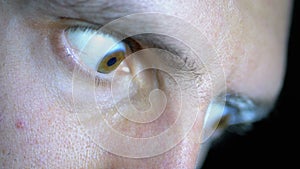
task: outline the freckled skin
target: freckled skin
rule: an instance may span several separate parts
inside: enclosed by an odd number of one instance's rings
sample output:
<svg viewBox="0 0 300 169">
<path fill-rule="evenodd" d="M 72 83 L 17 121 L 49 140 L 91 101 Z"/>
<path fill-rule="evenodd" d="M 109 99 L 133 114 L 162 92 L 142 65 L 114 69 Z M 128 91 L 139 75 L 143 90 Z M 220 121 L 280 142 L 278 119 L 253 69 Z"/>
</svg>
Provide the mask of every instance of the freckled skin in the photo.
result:
<svg viewBox="0 0 300 169">
<path fill-rule="evenodd" d="M 60 60 L 52 47 L 51 37 L 55 33 L 52 28 L 45 26 L 50 19 L 46 14 L 40 14 L 38 10 L 34 10 L 34 6 L 40 2 L 31 2 L 33 8 L 27 8 L 23 1 L 0 1 L 0 56 L 1 60 L 0 69 L 0 168 L 102 168 L 106 169 L 133 168 L 165 168 L 175 168 L 194 169 L 199 151 L 202 156 L 206 153 L 205 148 L 198 141 L 205 112 L 210 100 L 203 99 L 201 105 L 201 112 L 188 136 L 172 149 L 160 155 L 151 158 L 135 159 L 121 157 L 107 152 L 91 139 L 75 114 L 72 96 L 72 72 L 66 68 L 66 64 Z M 281 87 L 284 73 L 285 49 L 288 18 L 289 1 L 279 1 L 257 1 L 253 2 L 227 1 L 223 2 L 211 1 L 174 1 L 170 2 L 152 1 L 142 1 L 143 7 L 133 9 L 143 11 L 133 11 L 127 13 L 151 11 L 156 11 L 177 16 L 191 23 L 203 31 L 207 37 L 207 40 L 217 48 L 221 54 L 224 66 L 225 75 L 227 79 L 227 88 L 240 93 L 244 93 L 252 98 L 273 102 L 276 98 Z M 115 127 L 128 132 L 133 135 L 140 135 L 149 132 L 144 128 L 128 131 L 129 122 L 123 119 L 115 117 L 112 111 L 108 119 Z M 160 130 L 167 124 L 160 120 L 153 130 Z M 118 140 L 109 140 L 109 141 L 117 144 Z M 167 121 L 172 118 L 165 117 Z"/>
</svg>

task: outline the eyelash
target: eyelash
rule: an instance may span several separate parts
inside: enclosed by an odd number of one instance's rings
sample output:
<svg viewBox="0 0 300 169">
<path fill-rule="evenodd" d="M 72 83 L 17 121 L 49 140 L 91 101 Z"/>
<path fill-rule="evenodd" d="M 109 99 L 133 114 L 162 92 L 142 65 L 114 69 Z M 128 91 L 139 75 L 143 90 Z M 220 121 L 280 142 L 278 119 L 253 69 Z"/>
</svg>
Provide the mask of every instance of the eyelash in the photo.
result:
<svg viewBox="0 0 300 169">
<path fill-rule="evenodd" d="M 97 34 L 97 33 L 99 29 L 99 28 L 94 26 L 88 25 L 90 26 L 84 25 L 76 25 L 74 26 L 68 27 L 68 28 L 64 30 L 67 31 L 75 31 L 80 30 L 84 32 L 89 31 L 93 32 L 93 33 Z M 140 44 L 139 44 L 134 40 L 132 40 L 134 39 L 129 37 L 127 38 L 126 38 L 120 41 L 124 41 L 129 47 L 132 51 L 136 51 L 141 50 L 143 49 Z"/>
<path fill-rule="evenodd" d="M 84 65 L 80 63 L 79 59 L 75 57 L 76 51 L 69 45 L 68 41 L 65 36 L 66 31 L 75 31 L 77 30 L 97 32 L 100 26 L 98 26 L 91 24 L 87 24 L 77 23 L 73 25 L 69 24 L 59 28 L 61 29 L 57 32 L 56 32 L 59 36 L 54 43 L 55 49 L 59 54 L 61 58 L 67 65 L 69 69 L 74 70 L 76 64 L 79 69 L 80 73 L 84 74 L 88 78 L 94 78 L 96 86 L 103 85 L 109 85 L 110 81 L 103 77 L 106 75 L 101 75 L 96 72 L 96 79 L 94 75 L 95 73 Z M 175 47 L 171 45 L 168 45 L 164 43 L 157 44 L 151 40 L 144 40 L 143 38 L 137 39 L 139 40 L 138 45 L 130 42 L 135 42 L 138 40 L 134 40 L 134 37 L 131 37 L 124 39 L 130 48 L 134 47 L 136 49 L 131 51 L 137 52 L 136 51 L 152 47 L 167 50 L 172 53 L 176 55 L 176 57 L 172 58 L 170 63 L 172 62 L 179 67 L 175 69 L 180 71 L 178 72 L 184 72 L 188 71 L 194 73 L 197 77 L 199 74 L 195 71 L 197 68 L 195 62 L 188 57 L 183 54 L 178 54 Z M 116 37 L 118 40 L 118 33 L 112 32 L 115 35 L 112 37 Z M 137 49 L 138 46 L 141 46 L 141 48 Z M 123 37 L 125 36 L 120 36 Z"/>
</svg>

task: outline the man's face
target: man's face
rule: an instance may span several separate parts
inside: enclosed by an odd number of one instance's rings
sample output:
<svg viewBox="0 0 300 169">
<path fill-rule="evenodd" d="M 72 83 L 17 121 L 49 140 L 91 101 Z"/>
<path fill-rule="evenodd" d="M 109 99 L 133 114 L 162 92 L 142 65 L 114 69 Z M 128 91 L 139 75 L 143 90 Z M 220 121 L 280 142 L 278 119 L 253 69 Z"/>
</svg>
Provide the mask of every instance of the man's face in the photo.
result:
<svg viewBox="0 0 300 169">
<path fill-rule="evenodd" d="M 222 2 L 208 1 L 134 1 L 103 1 L 99 0 L 83 1 L 74 0 L 22 1 L 4 1 L 0 2 L 1 45 L 0 50 L 0 101 L 0 164 L 1 168 L 163 168 L 194 168 L 201 165 L 209 146 L 210 137 L 221 119 L 229 124 L 241 123 L 258 119 L 263 116 L 274 102 L 280 90 L 284 73 L 285 61 L 285 46 L 287 31 L 289 2 L 285 1 L 226 1 Z M 234 114 L 230 114 L 223 96 L 232 96 L 234 106 L 249 105 L 253 114 L 234 121 Z M 239 111 L 242 107 L 230 107 Z"/>
</svg>

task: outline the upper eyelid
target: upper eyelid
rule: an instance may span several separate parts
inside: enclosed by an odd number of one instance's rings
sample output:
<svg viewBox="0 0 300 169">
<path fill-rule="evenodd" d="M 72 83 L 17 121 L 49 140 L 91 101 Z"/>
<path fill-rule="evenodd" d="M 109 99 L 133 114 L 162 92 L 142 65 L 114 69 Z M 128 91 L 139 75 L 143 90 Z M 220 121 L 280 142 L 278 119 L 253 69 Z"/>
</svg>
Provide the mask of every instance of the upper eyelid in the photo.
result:
<svg viewBox="0 0 300 169">
<path fill-rule="evenodd" d="M 148 33 L 146 34 L 133 36 L 132 38 L 137 40 L 147 46 L 144 48 L 157 48 L 165 50 L 171 53 L 172 53 L 173 59 L 173 61 L 178 61 L 182 64 L 185 63 L 183 64 L 185 65 L 181 65 L 185 67 L 184 71 L 185 70 L 186 70 L 194 72 L 194 70 L 199 69 L 195 65 L 196 61 L 193 59 L 195 58 L 189 57 L 188 51 L 187 53 L 186 48 L 182 48 L 182 44 L 175 42 L 176 40 L 172 38 L 168 37 L 169 38 L 163 37 L 166 35 L 154 34 Z"/>
<path fill-rule="evenodd" d="M 175 57 L 173 58 L 173 62 L 179 62 L 177 63 L 181 65 L 176 68 L 184 72 L 185 71 L 195 72 L 197 76 L 203 73 L 198 73 L 196 72 L 201 72 L 200 67 L 195 65 L 196 61 L 195 58 L 187 56 L 189 55 L 187 51 L 181 47 L 178 47 L 183 44 L 181 44 L 174 39 L 171 40 L 165 37 L 162 37 L 165 35 L 157 35 L 160 37 L 158 38 L 153 34 L 149 34 L 146 38 L 142 35 L 141 37 L 137 39 L 142 45 L 142 49 L 149 48 L 159 48 L 165 50 L 172 53 Z M 98 32 L 103 34 L 107 34 L 112 36 L 115 38 L 120 40 L 120 42 L 126 38 L 127 36 L 126 34 L 120 33 L 114 30 L 101 29 L 102 26 L 98 24 L 94 25 L 94 24 L 90 22 L 86 23 L 85 21 L 81 20 L 77 21 L 75 18 L 75 22 L 72 22 L 73 19 L 67 18 L 63 18 L 65 24 L 70 26 L 66 26 L 65 30 L 71 30 L 82 29 L 83 31 L 88 30 L 92 31 L 96 33 Z M 128 38 L 136 39 L 135 38 L 135 36 L 131 37 Z M 139 36 L 141 35 L 136 35 Z"/>
<path fill-rule="evenodd" d="M 123 32 L 121 33 L 115 30 L 101 29 L 102 26 L 105 26 L 95 22 L 91 22 L 90 20 L 86 20 L 81 18 L 76 18 L 60 17 L 59 20 L 65 23 L 63 24 L 66 25 L 66 29 L 79 28 L 84 30 L 85 29 L 90 29 L 96 32 L 97 31 L 101 31 L 102 33 L 111 35 L 118 39 L 124 39 L 124 37 L 129 37 Z M 180 56 L 186 54 L 186 52 L 180 48 L 179 50 L 179 45 L 173 42 L 167 41 L 169 40 L 159 39 L 155 39 L 152 37 L 150 35 L 148 39 L 141 39 L 143 40 L 153 47 L 159 47 L 163 49 L 165 49 L 174 54 Z M 152 42 L 156 41 L 155 42 L 155 43 Z"/>
<path fill-rule="evenodd" d="M 76 18 L 76 19 L 64 17 L 60 17 L 60 20 L 66 25 L 70 25 L 65 29 L 76 29 L 78 28 L 84 30 L 89 29 L 96 32 L 99 31 L 101 31 L 101 33 L 112 35 L 114 37 L 121 40 L 128 36 L 122 32 L 122 33 L 119 32 L 115 30 L 101 29 L 101 28 L 103 25 L 93 22 L 84 19 L 80 19 Z M 178 50 L 175 43 L 171 43 L 166 41 L 166 40 L 155 39 L 150 36 L 150 38 L 146 39 L 141 39 L 144 41 L 149 45 L 153 47 L 159 47 L 163 49 L 165 49 L 174 54 L 178 55 L 182 55 L 185 53 L 181 50 Z M 152 42 L 156 41 L 155 42 L 155 43 Z"/>
</svg>

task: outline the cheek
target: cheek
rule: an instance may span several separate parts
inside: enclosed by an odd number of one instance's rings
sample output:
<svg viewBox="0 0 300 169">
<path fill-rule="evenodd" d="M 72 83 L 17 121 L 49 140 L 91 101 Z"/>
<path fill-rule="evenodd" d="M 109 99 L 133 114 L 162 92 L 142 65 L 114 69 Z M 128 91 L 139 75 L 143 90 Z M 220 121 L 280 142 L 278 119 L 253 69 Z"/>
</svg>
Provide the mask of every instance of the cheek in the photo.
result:
<svg viewBox="0 0 300 169">
<path fill-rule="evenodd" d="M 102 138 L 108 142 L 117 144 L 122 140 L 114 140 L 106 138 L 97 131 L 91 135 L 87 132 L 87 128 L 74 112 L 74 107 L 72 93 L 72 73 L 65 68 L 64 64 L 57 59 L 49 46 L 51 46 L 48 39 L 41 38 L 40 34 L 30 31 L 23 28 L 21 32 L 9 35 L 10 39 L 5 39 L 5 52 L 1 54 L 5 61 L 1 68 L 1 96 L 0 133 L 2 137 L 0 144 L 1 162 L 5 169 L 14 167 L 21 168 L 25 166 L 41 168 L 47 166 L 52 166 L 58 168 L 68 168 L 81 167 L 85 168 L 98 166 L 104 168 L 121 168 L 128 165 L 132 168 L 149 168 L 149 166 L 154 166 L 154 168 L 178 168 L 179 166 L 187 168 L 194 168 L 200 145 L 200 135 L 202 126 L 202 122 L 208 99 L 202 99 L 200 112 L 196 119 L 192 119 L 196 122 L 186 137 L 173 148 L 165 151 L 163 154 L 150 158 L 134 159 L 126 158 L 111 154 L 103 149 L 92 137 L 95 136 Z M 143 126 L 133 125 L 123 118 L 120 117 L 116 118 L 116 111 L 111 111 L 107 117 L 107 121 L 124 134 L 131 136 L 149 136 L 158 134 L 171 125 L 176 119 L 171 113 L 177 111 L 177 106 L 174 101 L 167 109 L 169 113 L 163 116 L 157 121 L 147 126 Z M 135 147 L 135 149 L 145 151 L 150 151 L 148 146 Z M 184 119 L 181 127 L 180 124 L 175 131 L 181 134 L 184 123 Z M 95 127 L 90 124 L 94 121 L 90 119 L 85 122 L 91 127 Z M 186 112 L 191 111 L 192 107 L 184 109 Z M 159 143 L 164 144 L 169 140 L 163 140 Z M 83 108 L 82 111 L 91 111 Z M 125 150 L 126 147 L 119 147 Z"/>
<path fill-rule="evenodd" d="M 70 103 L 67 97 L 63 97 L 53 92 L 49 85 L 53 82 L 39 75 L 44 73 L 37 68 L 33 60 L 25 62 L 19 62 L 19 64 L 12 64 L 12 62 L 7 63 L 3 70 L 6 76 L 5 80 L 1 79 L 2 92 L 0 105 L 1 111 L 1 118 L 0 127 L 1 139 L 0 144 L 1 158 L 1 164 L 4 168 L 8 168 L 36 167 L 41 168 L 47 166 L 66 167 L 71 164 L 66 161 L 85 161 L 83 154 L 90 152 L 90 155 L 99 155 L 101 151 L 97 151 L 97 147 L 95 148 L 91 142 L 81 129 L 77 119 L 69 107 Z M 22 60 L 24 56 L 16 58 Z M 79 162 L 79 166 L 84 165 Z M 16 57 L 11 55 L 11 58 Z"/>
<path fill-rule="evenodd" d="M 23 62 L 14 65 L 11 61 L 3 68 L 3 72 L 6 76 L 5 80 L 1 80 L 1 84 L 3 84 L 1 100 L 1 111 L 0 132 L 2 137 L 0 145 L 1 153 L 4 158 L 2 162 L 4 167 L 10 168 L 14 163 L 20 166 L 32 166 L 33 164 L 37 167 L 53 166 L 60 167 L 77 166 L 87 167 L 104 166 L 110 168 L 120 168 L 127 166 L 143 168 L 147 168 L 151 165 L 157 168 L 172 168 L 180 166 L 185 166 L 191 168 L 195 165 L 199 147 L 199 134 L 201 131 L 201 117 L 199 117 L 198 124 L 195 124 L 189 135 L 173 149 L 159 156 L 143 159 L 129 159 L 116 156 L 102 150 L 97 143 L 95 144 L 85 132 L 87 131 L 78 120 L 72 108 L 72 102 L 67 91 L 61 92 L 53 92 L 53 90 L 63 91 L 49 84 L 55 83 L 55 79 L 47 79 L 47 76 L 40 76 L 47 74 L 48 70 L 40 69 L 38 61 L 28 59 L 31 61 Z M 157 122 L 151 134 L 156 133 L 164 126 L 169 119 L 166 115 L 162 120 Z M 129 128 L 126 120 L 121 120 L 116 122 L 114 127 L 122 132 Z M 149 132 L 146 127 L 137 128 L 134 134 L 143 133 Z M 22 60 L 21 57 L 10 56 Z M 107 140 L 111 142 L 119 140 Z M 14 70 L 12 74 L 9 70 Z M 26 72 L 21 70 L 27 70 Z M 142 148 L 147 149 L 147 147 Z"/>
<path fill-rule="evenodd" d="M 0 100 L 0 132 L 1 138 L 0 142 L 1 164 L 2 168 L 14 168 L 33 167 L 42 168 L 42 167 L 60 164 L 63 168 L 67 167 L 65 162 L 74 160 L 83 161 L 83 152 L 91 152 L 91 155 L 96 152 L 94 147 L 87 145 L 91 145 L 89 140 L 80 129 L 77 119 L 72 112 L 70 107 L 71 101 L 67 93 L 61 93 L 58 87 L 64 88 L 68 85 L 61 86 L 56 83 L 66 84 L 67 79 L 63 82 L 57 79 L 63 79 L 60 74 L 61 70 L 57 69 L 57 64 L 53 66 L 53 55 L 47 47 L 47 40 L 37 39 L 37 35 L 31 32 L 8 32 L 6 37 L 1 39 L 6 42 L 1 47 L 1 59 L 5 62 L 1 65 L 0 80 L 1 91 Z M 16 25 L 16 30 L 27 30 Z"/>
</svg>

